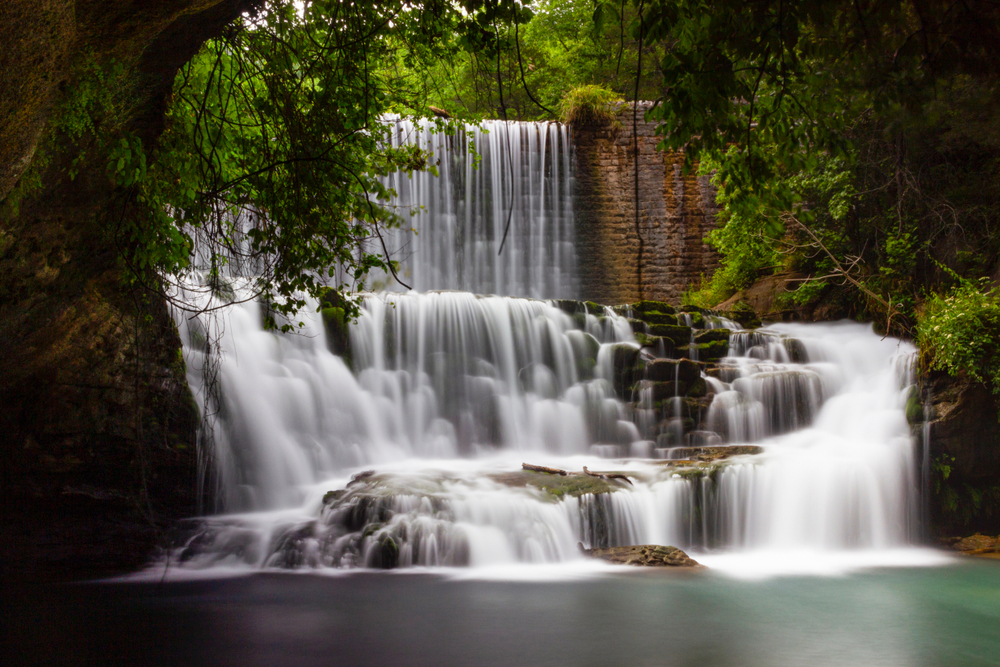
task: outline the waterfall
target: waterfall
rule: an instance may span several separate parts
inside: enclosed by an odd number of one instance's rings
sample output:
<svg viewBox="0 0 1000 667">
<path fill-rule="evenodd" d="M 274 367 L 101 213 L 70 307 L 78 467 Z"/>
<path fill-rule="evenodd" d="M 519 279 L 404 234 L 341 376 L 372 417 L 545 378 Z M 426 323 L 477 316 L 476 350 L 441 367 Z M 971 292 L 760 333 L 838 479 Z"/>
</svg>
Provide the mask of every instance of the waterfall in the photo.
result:
<svg viewBox="0 0 1000 667">
<path fill-rule="evenodd" d="M 471 128 L 454 136 L 431 133 L 429 125 L 397 120 L 398 138 L 433 146 L 441 175 L 394 176 L 398 207 L 427 206 L 413 218 L 420 234 L 397 233 L 397 248 L 408 247 L 407 276 L 424 291 L 360 294 L 361 315 L 349 325 L 325 320 L 310 301 L 294 334 L 264 331 L 262 305 L 196 289 L 178 296 L 208 310 L 219 306 L 225 333 L 211 341 L 207 316 L 177 318 L 191 388 L 208 425 L 203 434 L 219 513 L 193 520 L 169 556 L 183 569 L 223 566 L 302 568 L 449 566 L 558 562 L 581 558 L 578 543 L 587 548 L 648 543 L 671 544 L 704 556 L 775 551 L 878 552 L 908 546 L 919 536 L 921 474 L 903 407 L 913 382 L 913 345 L 879 336 L 862 323 L 775 324 L 751 332 L 718 315 L 680 313 L 660 329 L 683 333 L 676 344 L 640 331 L 633 307 L 598 308 L 575 300 L 517 297 L 573 295 L 575 290 L 569 145 L 564 128 L 553 124 L 489 124 L 490 134 Z M 728 345 L 728 355 L 699 361 L 698 340 Z M 512 210 L 512 232 L 503 256 L 495 258 L 506 214 Z M 566 476 L 523 471 L 522 462 L 562 469 Z M 470 171 L 469 143 L 474 140 L 485 167 Z M 589 476 L 584 469 L 624 473 L 626 481 Z M 245 284 L 234 278 L 231 292 L 241 294 Z"/>
<path fill-rule="evenodd" d="M 479 126 L 469 126 L 452 135 L 439 130 L 434 122 L 393 118 L 392 145 L 411 144 L 428 151 L 438 175 L 425 171 L 409 175 L 398 172 L 387 177 L 384 183 L 398 194 L 387 204 L 403 218 L 402 228 L 390 232 L 390 252 L 402 262 L 401 277 L 417 291 L 452 289 L 476 293 L 539 298 L 576 298 L 577 285 L 573 199 L 573 159 L 567 126 L 556 123 L 529 123 L 485 121 Z M 507 225 L 510 230 L 501 255 L 500 248 Z"/>
</svg>

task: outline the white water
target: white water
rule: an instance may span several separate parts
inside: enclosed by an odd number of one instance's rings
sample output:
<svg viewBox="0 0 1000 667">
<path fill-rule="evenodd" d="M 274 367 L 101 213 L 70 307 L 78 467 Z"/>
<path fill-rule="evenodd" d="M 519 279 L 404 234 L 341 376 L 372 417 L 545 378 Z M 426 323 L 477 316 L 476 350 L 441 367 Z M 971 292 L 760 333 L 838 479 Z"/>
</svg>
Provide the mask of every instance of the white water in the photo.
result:
<svg viewBox="0 0 1000 667">
<path fill-rule="evenodd" d="M 576 298 L 577 285 L 573 199 L 573 159 L 567 126 L 555 123 L 510 123 L 484 120 L 481 127 L 469 127 L 453 136 L 433 132 L 434 122 L 394 119 L 393 145 L 412 144 L 430 152 L 439 172 L 437 177 L 429 172 L 396 173 L 385 180 L 398 194 L 389 204 L 405 219 L 401 229 L 390 233 L 389 248 L 402 262 L 401 278 L 417 291 L 459 289 L 475 293 L 542 298 Z M 510 229 L 502 254 L 498 253 L 508 223 Z M 474 168 L 473 148 L 480 158 L 479 168 Z"/>
<path fill-rule="evenodd" d="M 657 384 L 648 379 L 627 387 L 631 364 L 649 362 L 656 353 L 638 347 L 627 321 L 608 310 L 593 314 L 564 303 L 457 292 L 366 294 L 360 319 L 351 327 L 349 358 L 332 349 L 313 303 L 298 318 L 306 325 L 294 335 L 263 331 L 258 303 L 228 305 L 214 324 L 219 341 L 206 343 L 207 321 L 177 317 L 191 386 L 210 427 L 203 435 L 206 483 L 221 513 L 198 520 L 170 558 L 183 571 L 272 567 L 333 569 L 384 565 L 387 543 L 397 566 L 466 567 L 495 576 L 511 565 L 578 562 L 579 547 L 653 543 L 680 546 L 716 568 L 748 574 L 841 571 L 855 567 L 937 562 L 911 546 L 919 535 L 920 479 L 904 409 L 915 349 L 856 323 L 781 325 L 730 335 L 730 353 L 705 380 L 714 396 L 703 420 L 682 431 L 688 411 L 682 397 L 654 401 Z M 475 131 L 449 138 L 399 120 L 400 134 L 416 142 L 450 141 L 439 153 L 441 176 L 394 177 L 401 208 L 427 203 L 413 221 L 421 234 L 398 234 L 394 242 L 411 250 L 406 276 L 418 286 L 552 297 L 575 294 L 569 143 L 559 125 L 493 125 L 488 136 Z M 503 484 L 502 475 L 520 470 L 522 462 L 573 470 L 628 471 L 634 484 L 614 483 L 615 493 L 555 499 L 537 489 Z M 659 444 L 717 445 L 758 444 L 764 453 L 734 457 L 701 475 L 661 461 L 683 457 Z M 502 258 L 495 259 L 510 196 L 513 230 Z M 487 168 L 470 172 L 466 144 L 473 135 Z M 223 306 L 205 291 L 193 290 L 183 297 L 201 306 Z M 351 484 L 351 474 L 376 469 L 381 485 Z M 325 492 L 346 489 L 342 502 L 324 505 Z M 707 316 L 704 326 L 734 328 L 736 323 Z"/>
<path fill-rule="evenodd" d="M 206 519 L 191 548 L 175 552 L 186 567 L 346 567 L 378 565 L 378 547 L 389 537 L 399 549 L 399 566 L 497 565 L 558 562 L 580 558 L 577 545 L 672 544 L 706 556 L 717 567 L 733 567 L 717 554 L 745 554 L 751 571 L 759 571 L 762 559 L 798 572 L 806 559 L 824 573 L 833 565 L 913 560 L 916 552 L 902 551 L 918 536 L 919 484 L 913 445 L 903 411 L 913 348 L 858 324 L 774 325 L 752 346 L 721 362 L 731 381 L 711 380 L 716 393 L 709 420 L 739 423 L 765 453 L 731 459 L 711 477 L 683 477 L 649 459 L 601 460 L 601 453 L 650 455 L 630 417 L 630 409 L 611 392 L 608 356 L 631 336 L 612 313 L 576 319 L 546 302 L 445 293 L 370 296 L 351 334 L 355 372 L 329 350 L 322 325 L 310 314 L 303 334 L 283 335 L 261 331 L 256 304 L 233 306 L 228 312 L 219 373 L 221 414 L 213 432 L 224 507 L 245 512 Z M 489 476 L 518 470 L 523 461 L 566 469 L 630 470 L 635 484 L 611 494 L 552 501 L 538 490 L 505 486 Z M 398 492 L 372 504 L 364 500 L 323 511 L 322 494 L 347 486 L 350 474 L 367 467 L 396 477 Z M 186 349 L 191 385 L 204 398 L 198 370 L 206 357 L 190 344 Z M 785 337 L 793 336 L 804 364 L 787 362 Z M 590 375 L 581 363 L 598 343 L 597 364 Z M 187 321 L 181 321 L 181 336 L 190 340 Z"/>
</svg>

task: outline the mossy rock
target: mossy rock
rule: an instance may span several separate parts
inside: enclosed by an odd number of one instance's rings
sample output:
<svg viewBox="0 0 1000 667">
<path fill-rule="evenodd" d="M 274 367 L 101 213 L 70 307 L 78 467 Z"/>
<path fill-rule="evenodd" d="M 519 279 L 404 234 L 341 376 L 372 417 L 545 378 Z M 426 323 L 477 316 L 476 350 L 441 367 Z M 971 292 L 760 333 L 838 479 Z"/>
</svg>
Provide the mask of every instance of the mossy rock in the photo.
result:
<svg viewBox="0 0 1000 667">
<path fill-rule="evenodd" d="M 713 447 L 686 447 L 675 450 L 675 454 L 680 458 L 694 461 L 713 462 L 729 458 L 734 456 L 755 455 L 763 453 L 763 448 L 755 445 L 724 445 Z"/>
<path fill-rule="evenodd" d="M 652 389 L 652 399 L 655 404 L 659 404 L 676 396 L 684 396 L 689 390 L 688 384 L 684 382 L 664 381 L 645 381 L 633 385 L 631 393 L 634 398 L 638 399 L 643 389 Z"/>
<path fill-rule="evenodd" d="M 573 349 L 578 375 L 581 379 L 589 379 L 593 377 L 600 345 L 599 341 L 591 334 L 581 331 L 569 331 L 567 336 Z"/>
<path fill-rule="evenodd" d="M 717 341 L 724 341 L 728 342 L 731 332 L 729 329 L 719 328 L 717 329 L 711 329 L 695 332 L 695 342 L 700 343 L 707 343 Z"/>
<path fill-rule="evenodd" d="M 604 306 L 593 301 L 586 301 L 582 303 L 586 307 L 588 314 L 599 315 L 605 315 L 605 306 Z"/>
<path fill-rule="evenodd" d="M 612 356 L 613 384 L 615 390 L 620 396 L 626 388 L 630 387 L 642 377 L 644 366 L 640 359 L 640 351 L 638 347 L 627 343 L 612 344 L 610 352 Z"/>
<path fill-rule="evenodd" d="M 794 363 L 806 363 L 809 361 L 807 351 L 802 341 L 795 338 L 783 338 L 782 342 L 789 356 L 790 361 Z"/>
<path fill-rule="evenodd" d="M 656 324 L 647 326 L 647 334 L 668 338 L 678 347 L 690 343 L 691 339 L 691 327 L 668 324 Z"/>
<path fill-rule="evenodd" d="M 905 412 L 907 420 L 911 425 L 922 424 L 924 420 L 924 412 L 923 405 L 920 399 L 917 387 L 911 386 L 908 393 L 907 400 L 905 408 Z"/>
<path fill-rule="evenodd" d="M 550 301 L 552 305 L 568 315 L 573 315 L 584 312 L 584 307 L 581 301 L 567 299 L 558 299 Z"/>
<path fill-rule="evenodd" d="M 689 359 L 693 356 L 692 352 L 696 352 L 698 362 L 713 362 L 725 357 L 728 353 L 728 341 L 714 341 L 709 343 L 697 343 L 678 348 L 682 354 Z"/>
<path fill-rule="evenodd" d="M 745 329 L 755 329 L 761 327 L 762 323 L 760 318 L 750 305 L 745 302 L 739 302 L 734 308 L 728 311 L 717 313 L 720 315 L 738 323 Z"/>
<path fill-rule="evenodd" d="M 628 318 L 627 321 L 632 330 L 633 334 L 640 333 L 646 333 L 647 329 L 647 323 L 642 320 L 633 318 Z"/>
<path fill-rule="evenodd" d="M 675 308 L 665 302 L 649 300 L 643 300 L 629 305 L 632 311 L 642 317 L 649 313 L 670 314 L 674 314 L 677 312 Z"/>
<path fill-rule="evenodd" d="M 634 336 L 637 342 L 644 348 L 646 348 L 659 355 L 666 358 L 672 358 L 676 356 L 676 345 L 671 339 L 660 336 L 654 336 L 642 333 L 635 333 Z"/>
<path fill-rule="evenodd" d="M 636 317 L 648 324 L 675 324 L 677 320 L 676 315 L 672 313 L 664 313 L 657 311 L 650 311 L 645 313 L 637 314 Z"/>
<path fill-rule="evenodd" d="M 621 489 L 623 485 L 614 481 L 581 473 L 569 473 L 565 475 L 560 475 L 527 470 L 516 471 L 489 475 L 491 479 L 501 484 L 512 487 L 529 487 L 538 489 L 545 492 L 553 500 L 559 500 L 566 497 L 578 497 L 588 494 L 599 494 L 615 492 Z"/>
<path fill-rule="evenodd" d="M 708 387 L 703 377 L 699 377 L 687 387 L 686 396 L 693 398 L 698 398 L 706 396 L 708 392 Z"/>
<path fill-rule="evenodd" d="M 677 313 L 676 320 L 677 324 L 681 326 L 690 326 L 696 328 L 703 328 L 705 325 L 705 319 L 702 313 L 696 310 L 687 310 L 683 309 Z M 690 318 L 690 325 L 687 324 L 687 319 Z"/>
<path fill-rule="evenodd" d="M 661 382 L 671 382 L 675 380 L 688 384 L 700 379 L 701 368 L 699 364 L 688 359 L 673 360 L 665 359 L 656 359 L 645 366 L 645 379 Z"/>
</svg>

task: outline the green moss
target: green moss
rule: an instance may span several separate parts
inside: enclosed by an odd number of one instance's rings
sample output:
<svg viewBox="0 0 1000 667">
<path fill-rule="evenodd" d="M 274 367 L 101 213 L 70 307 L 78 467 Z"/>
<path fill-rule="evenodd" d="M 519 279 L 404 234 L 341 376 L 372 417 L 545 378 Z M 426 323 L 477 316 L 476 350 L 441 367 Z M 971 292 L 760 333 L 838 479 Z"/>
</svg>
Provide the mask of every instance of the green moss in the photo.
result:
<svg viewBox="0 0 1000 667">
<path fill-rule="evenodd" d="M 688 387 L 685 393 L 686 396 L 694 398 L 701 397 L 707 395 L 707 384 L 703 378 L 699 377 L 696 381 L 692 382 Z"/>
<path fill-rule="evenodd" d="M 705 343 L 717 341 L 724 341 L 728 343 L 729 338 L 731 333 L 729 329 L 711 329 L 697 332 L 696 331 L 695 338 L 696 343 Z"/>
<path fill-rule="evenodd" d="M 911 386 L 908 395 L 905 410 L 907 421 L 911 424 L 921 424 L 924 420 L 924 414 L 923 405 L 919 398 L 919 392 L 915 386 Z"/>
<path fill-rule="evenodd" d="M 643 316 L 650 313 L 669 314 L 676 314 L 676 309 L 671 305 L 661 301 L 644 300 L 631 304 L 629 307 L 640 316 Z"/>
<path fill-rule="evenodd" d="M 688 344 L 691 339 L 691 328 L 672 324 L 654 324 L 648 326 L 647 334 L 664 337 L 670 339 L 676 347 Z"/>
<path fill-rule="evenodd" d="M 598 494 L 615 492 L 622 487 L 618 484 L 602 478 L 580 473 L 570 473 L 566 475 L 552 474 L 526 470 L 507 473 L 502 473 L 490 476 L 495 481 L 513 487 L 532 487 L 545 492 L 550 499 L 559 500 L 568 497 L 577 497 L 587 494 Z"/>
<path fill-rule="evenodd" d="M 690 326 L 697 327 L 703 327 L 705 323 L 704 315 L 697 311 L 685 311 L 683 310 L 677 314 L 676 319 L 677 324 L 683 326 L 688 326 L 687 321 L 687 317 L 690 317 L 691 322 Z"/>
</svg>

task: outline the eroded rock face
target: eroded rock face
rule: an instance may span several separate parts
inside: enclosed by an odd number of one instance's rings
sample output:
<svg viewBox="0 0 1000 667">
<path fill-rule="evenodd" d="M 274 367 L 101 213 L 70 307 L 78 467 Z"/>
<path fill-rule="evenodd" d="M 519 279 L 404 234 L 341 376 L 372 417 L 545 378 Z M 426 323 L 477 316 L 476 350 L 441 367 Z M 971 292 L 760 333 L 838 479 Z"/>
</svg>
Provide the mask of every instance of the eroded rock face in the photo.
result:
<svg viewBox="0 0 1000 667">
<path fill-rule="evenodd" d="M 930 468 L 931 518 L 934 530 L 940 535 L 967 535 L 974 532 L 1000 533 L 1000 408 L 987 388 L 966 378 L 953 378 L 941 373 L 934 373 L 924 380 L 930 395 Z M 915 423 L 918 433 L 922 426 Z"/>
<path fill-rule="evenodd" d="M 591 557 L 601 559 L 612 563 L 650 567 L 672 567 L 699 568 L 704 567 L 677 547 L 654 545 L 634 545 L 629 546 L 588 549 L 583 549 L 583 553 Z"/>
</svg>

